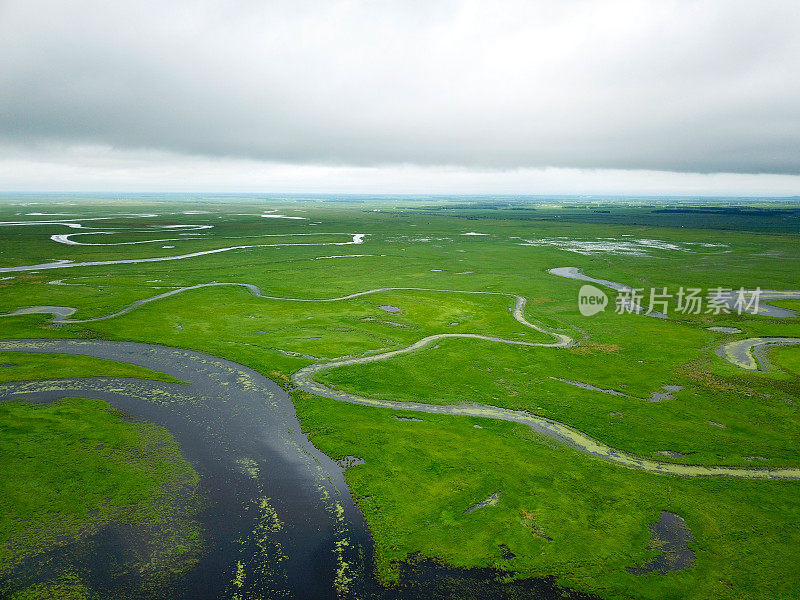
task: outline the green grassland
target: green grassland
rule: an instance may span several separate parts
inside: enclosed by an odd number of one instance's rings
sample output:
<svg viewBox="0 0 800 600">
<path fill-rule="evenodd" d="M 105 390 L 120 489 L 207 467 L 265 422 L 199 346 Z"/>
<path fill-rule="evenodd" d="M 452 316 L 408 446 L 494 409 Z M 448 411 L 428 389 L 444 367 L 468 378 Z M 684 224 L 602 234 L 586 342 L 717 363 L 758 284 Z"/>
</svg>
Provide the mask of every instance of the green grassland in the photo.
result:
<svg viewBox="0 0 800 600">
<path fill-rule="evenodd" d="M 130 421 L 101 401 L 76 398 L 69 398 L 47 405 L 10 401 L 0 403 L 0 456 L 6 476 L 0 478 L 0 496 L 4 505 L 0 521 L 0 577 L 7 582 L 14 580 L 16 570 L 20 565 L 37 561 L 52 549 L 68 545 L 77 546 L 112 527 L 128 532 L 136 559 L 132 568 L 141 572 L 142 586 L 152 588 L 194 565 L 201 549 L 201 535 L 195 514 L 199 507 L 195 495 L 199 476 L 184 459 L 173 437 L 163 428 L 150 424 Z M 45 598 L 66 586 L 70 591 L 57 592 L 88 595 L 88 591 L 66 570 L 20 594 L 24 598 Z"/>
<path fill-rule="evenodd" d="M 772 365 L 794 377 L 800 376 L 800 351 L 794 347 L 779 347 L 772 350 L 769 357 Z"/>
<path fill-rule="evenodd" d="M 165 374 L 134 365 L 109 360 L 80 356 L 37 354 L 23 354 L 16 352 L 0 352 L 0 378 L 0 382 L 100 376 L 109 377 L 133 377 L 161 381 L 176 382 L 176 379 Z"/>
<path fill-rule="evenodd" d="M 657 213 L 658 207 L 458 206 L 455 202 L 384 199 L 346 206 L 318 199 L 200 199 L 188 205 L 142 197 L 128 202 L 101 200 L 48 210 L 114 218 L 85 224 L 121 232 L 73 239 L 104 243 L 182 237 L 153 226 L 213 224 L 188 240 L 114 246 L 68 246 L 52 242 L 48 236 L 81 232 L 58 225 L 2 227 L 0 265 L 31 265 L 63 258 L 75 261 L 146 258 L 256 243 L 308 243 L 310 231 L 317 242 L 347 242 L 354 233 L 368 234 L 363 244 L 246 248 L 177 261 L 93 266 L 11 273 L 0 284 L 0 313 L 31 305 L 75 306 L 74 320 L 99 317 L 177 287 L 213 282 L 254 283 L 268 296 L 322 300 L 374 288 L 403 287 L 508 293 L 525 296 L 527 320 L 582 340 L 570 349 L 522 347 L 475 339 L 448 339 L 391 360 L 327 370 L 318 375 L 319 382 L 363 396 L 434 404 L 478 403 L 523 410 L 565 423 L 623 451 L 666 462 L 757 467 L 797 466 L 800 447 L 800 346 L 771 349 L 772 370 L 749 372 L 723 361 L 714 351 L 725 341 L 754 336 L 800 337 L 800 320 L 731 314 L 682 315 L 671 309 L 669 321 L 608 311 L 586 318 L 577 311 L 578 282 L 546 273 L 552 267 L 574 266 L 591 276 L 644 288 L 663 287 L 799 289 L 800 252 L 793 212 L 775 213 L 760 222 L 749 214 Z M 396 577 L 394 562 L 416 551 L 461 566 L 497 566 L 519 577 L 554 575 L 565 584 L 609 598 L 786 598 L 800 595 L 795 566 L 800 558 L 800 482 L 683 478 L 637 472 L 605 463 L 538 436 L 526 427 L 482 419 L 408 413 L 423 421 L 397 421 L 397 411 L 356 406 L 305 394 L 294 395 L 299 417 L 313 442 L 332 457 L 365 457 L 365 464 L 347 470 L 347 478 L 375 538 L 379 572 L 386 582 Z M 47 314 L 0 318 L 0 338 L 74 337 L 142 341 L 203 351 L 245 364 L 288 386 L 292 372 L 321 360 L 401 349 L 430 334 L 471 333 L 538 343 L 551 340 L 512 319 L 512 297 L 462 294 L 451 291 L 392 290 L 334 302 L 301 302 L 259 298 L 239 286 L 190 290 L 140 307 L 113 319 L 53 326 Z M 625 571 L 650 557 L 648 527 L 663 509 L 681 514 L 694 534 L 695 567 L 671 574 L 634 575 Z M 101 374 L 153 377 L 119 365 L 47 357 L 49 377 Z M 675 248 L 641 246 L 637 256 L 604 250 L 585 255 L 558 247 L 559 240 L 599 240 L 659 240 Z M 0 206 L 0 220 L 34 219 L 10 203 Z M 467 508 L 499 490 L 499 505 L 464 514 Z M 306 217 L 307 221 L 260 218 L 264 208 Z M 624 392 L 624 396 L 583 389 L 553 378 L 575 381 Z M 32 377 L 44 369 L 5 354 L 0 360 L 16 363 Z M 667 400 L 647 401 L 666 384 L 683 386 Z M 733 336 L 706 330 L 711 325 L 735 326 L 744 332 Z M 498 544 L 506 544 L 517 558 L 503 561 Z M 122 218 L 119 213 L 158 213 L 156 217 Z M 400 313 L 386 313 L 380 305 L 398 306 Z M 320 257 L 351 254 L 370 256 L 328 259 Z M 210 214 L 186 215 L 188 210 L 207 210 Z"/>
<path fill-rule="evenodd" d="M 378 549 L 378 564 L 387 579 L 392 579 L 392 561 L 401 559 L 412 549 L 459 566 L 486 564 L 527 576 L 555 574 L 566 584 L 594 591 L 611 598 L 791 598 L 795 584 L 787 570 L 796 558 L 796 521 L 800 516 L 796 482 L 762 482 L 675 478 L 620 469 L 564 449 L 520 426 L 481 419 L 456 419 L 438 415 L 424 415 L 421 421 L 401 421 L 372 409 L 299 394 L 294 399 L 314 443 L 331 456 L 355 455 L 365 458 L 365 464 L 348 470 L 348 481 L 373 531 Z M 625 571 L 650 557 L 648 524 L 655 521 L 662 509 L 682 514 L 695 535 L 696 566 L 686 572 L 637 576 Z M 466 509 L 496 492 L 501 492 L 499 505 L 465 514 Z M 501 558 L 500 544 L 506 544 L 517 557 L 509 562 Z"/>
</svg>

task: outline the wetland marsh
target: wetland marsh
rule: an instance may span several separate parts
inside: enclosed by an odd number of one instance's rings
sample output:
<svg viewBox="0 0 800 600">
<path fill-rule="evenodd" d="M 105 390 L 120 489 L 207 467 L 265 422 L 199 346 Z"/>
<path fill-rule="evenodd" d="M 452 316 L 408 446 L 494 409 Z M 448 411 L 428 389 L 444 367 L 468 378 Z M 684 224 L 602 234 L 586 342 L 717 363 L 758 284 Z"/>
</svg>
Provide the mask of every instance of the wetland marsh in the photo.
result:
<svg viewBox="0 0 800 600">
<path fill-rule="evenodd" d="M 185 523 L 171 534 L 186 539 L 184 559 L 153 564 L 152 572 L 170 573 L 159 587 L 131 577 L 132 558 L 120 550 L 110 571 L 88 568 L 88 557 L 110 557 L 106 535 L 128 525 L 120 516 L 71 531 L 69 540 L 40 548 L 56 567 L 44 572 L 12 555 L 26 524 L 7 520 L 4 543 L 10 558 L 0 591 L 9 597 L 64 585 L 103 597 L 184 597 L 201 588 L 205 597 L 388 598 L 457 598 L 465 586 L 477 587 L 476 597 L 601 597 L 770 598 L 793 595 L 800 585 L 792 570 L 800 540 L 798 401 L 796 273 L 800 264 L 796 234 L 719 230 L 671 227 L 675 215 L 666 213 L 664 226 L 597 222 L 595 212 L 569 223 L 515 218 L 504 211 L 420 209 L 419 201 L 377 199 L 373 205 L 243 198 L 234 201 L 155 199 L 71 201 L 35 211 L 70 215 L 28 215 L 15 198 L 6 198 L 0 221 L 0 314 L 0 389 L 5 406 L 57 407 L 64 398 L 84 398 L 73 409 L 97 415 L 98 401 L 124 413 L 123 424 L 160 427 L 172 437 L 172 457 L 197 475 L 193 492 L 170 501 L 182 518 L 161 515 L 162 522 Z M 605 311 L 587 318 L 578 311 L 579 281 L 593 282 L 614 293 L 640 288 L 763 289 L 770 310 L 680 313 L 673 297 L 653 311 Z M 665 519 L 686 528 L 674 552 L 692 558 L 667 565 L 659 557 Z M 360 253 L 330 260 L 330 245 L 354 245 Z M 21 418 L 5 416 L 5 428 Z"/>
</svg>

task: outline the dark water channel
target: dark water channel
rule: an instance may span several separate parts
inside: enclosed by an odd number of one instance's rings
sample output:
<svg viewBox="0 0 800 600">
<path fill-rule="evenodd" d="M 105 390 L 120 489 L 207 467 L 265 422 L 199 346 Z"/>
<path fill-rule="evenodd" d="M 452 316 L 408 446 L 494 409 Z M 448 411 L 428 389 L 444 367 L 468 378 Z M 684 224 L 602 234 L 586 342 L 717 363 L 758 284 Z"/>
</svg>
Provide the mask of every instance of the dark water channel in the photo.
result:
<svg viewBox="0 0 800 600">
<path fill-rule="evenodd" d="M 372 540 L 365 522 L 350 494 L 342 467 L 314 447 L 301 432 L 288 392 L 254 370 L 207 354 L 169 347 L 129 342 L 69 340 L 0 340 L 0 351 L 40 352 L 84 355 L 130 363 L 169 374 L 187 384 L 169 383 L 137 379 L 99 377 L 0 384 L 0 398 L 47 402 L 70 396 L 100 399 L 132 417 L 164 426 L 176 437 L 185 457 L 200 474 L 200 490 L 205 502 L 199 517 L 203 527 L 204 551 L 199 564 L 169 589 L 148 590 L 144 596 L 134 574 L 110 567 L 126 561 L 122 541 L 130 537 L 124 529 L 113 528 L 49 552 L 14 572 L 12 585 L 16 590 L 36 582 L 67 563 L 77 567 L 93 589 L 105 597 L 127 598 L 136 587 L 136 597 L 208 600 L 231 597 L 312 599 L 353 598 L 391 600 L 450 598 L 500 599 L 505 598 L 590 598 L 558 587 L 551 579 L 528 580 L 505 584 L 498 582 L 500 573 L 487 569 L 458 570 L 414 557 L 402 565 L 400 585 L 387 589 L 377 584 L 374 576 Z M 259 528 L 264 498 L 282 526 L 270 529 L 267 536 Z M 233 584 L 237 568 L 245 574 L 240 586 Z"/>
</svg>

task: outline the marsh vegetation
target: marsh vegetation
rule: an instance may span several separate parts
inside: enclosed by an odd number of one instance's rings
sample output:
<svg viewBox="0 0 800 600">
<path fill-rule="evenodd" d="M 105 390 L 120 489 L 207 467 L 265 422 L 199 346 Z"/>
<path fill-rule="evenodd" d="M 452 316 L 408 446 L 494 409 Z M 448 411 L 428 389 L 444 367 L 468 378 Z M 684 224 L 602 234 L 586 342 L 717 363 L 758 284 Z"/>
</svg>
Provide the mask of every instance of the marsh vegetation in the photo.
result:
<svg viewBox="0 0 800 600">
<path fill-rule="evenodd" d="M 75 308 L 67 317 L 35 312 L 0 318 L 0 338 L 128 341 L 162 345 L 230 360 L 289 389 L 299 425 L 322 456 L 325 469 L 344 478 L 355 502 L 342 518 L 351 528 L 361 517 L 369 532 L 362 561 L 336 542 L 327 545 L 316 596 L 347 597 L 359 590 L 413 598 L 414 564 L 434 578 L 482 567 L 482 580 L 550 581 L 552 595 L 564 587 L 605 598 L 768 598 L 797 596 L 800 590 L 794 567 L 800 556 L 800 481 L 770 476 L 800 469 L 800 346 L 762 346 L 760 368 L 744 369 L 716 354 L 724 343 L 745 347 L 750 339 L 800 339 L 798 317 L 728 312 L 683 314 L 669 301 L 667 320 L 607 310 L 585 318 L 576 304 L 580 282 L 550 274 L 553 268 L 572 267 L 596 280 L 637 288 L 668 287 L 796 290 L 800 260 L 794 206 L 720 204 L 713 214 L 680 204 L 599 207 L 556 203 L 380 199 L 369 205 L 253 198 L 193 200 L 191 205 L 150 197 L 128 201 L 96 201 L 70 205 L 68 221 L 99 235 L 70 238 L 88 244 L 67 244 L 50 238 L 70 232 L 59 219 L 28 216 L 12 197 L 2 207 L 0 314 L 37 306 Z M 182 559 L 156 563 L 148 573 L 190 581 L 209 551 L 207 536 L 233 543 L 234 532 L 205 532 L 197 507 L 217 501 L 203 486 L 209 474 L 170 414 L 190 414 L 176 403 L 131 422 L 95 399 L 57 400 L 65 380 L 117 377 L 192 396 L 190 376 L 115 356 L 113 361 L 52 352 L 23 354 L 2 348 L 0 382 L 33 381 L 28 401 L 10 396 L 0 406 L 13 434 L 42 442 L 13 460 L 48 465 L 48 451 L 59 452 L 74 470 L 6 471 L 1 484 L 21 491 L 11 498 L 2 542 L 8 566 L 54 547 L 53 539 L 92 540 L 98 524 L 131 527 L 129 514 L 144 514 L 146 523 L 185 523 L 167 531 L 189 541 Z M 633 459 L 668 465 L 676 474 L 640 471 L 579 450 L 520 422 L 498 420 L 488 413 L 442 414 L 455 407 L 478 405 L 560 424 Z M 226 456 L 246 497 L 274 499 L 236 513 L 243 530 L 278 536 L 278 521 L 291 529 L 290 510 L 250 482 L 252 452 Z M 256 551 L 279 552 L 254 534 L 246 556 L 232 551 L 220 557 L 221 589 L 242 594 L 255 578 L 290 591 L 298 582 L 254 570 Z M 686 524 L 693 561 L 676 570 L 636 571 L 661 556 L 652 528 L 666 510 Z M 99 591 L 77 562 L 40 581 L 4 577 L 7 592 L 44 597 L 45 588 L 90 594 Z M 76 500 L 54 505 L 46 491 L 65 474 L 82 485 L 69 491 L 88 498 L 83 517 L 74 517 Z M 69 524 L 69 531 L 45 526 L 23 552 L 19 543 L 22 512 Z M 764 480 L 707 476 L 711 467 L 765 475 Z M 331 244 L 358 243 L 358 255 L 331 261 Z M 128 495 L 95 508 L 108 487 Z M 153 511 L 166 504 L 180 508 L 183 521 Z M 371 405 L 343 402 L 325 391 L 376 401 Z M 198 496 L 180 493 L 169 504 L 154 500 L 195 486 Z M 769 302 L 790 312 L 799 302 L 788 297 Z M 300 556 L 287 537 L 282 548 L 289 562 Z M 50 405 L 32 404 L 45 382 Z M 336 507 L 323 518 L 337 532 Z M 281 215 L 305 219 L 262 218 L 265 208 Z M 80 433 L 88 422 L 106 437 Z M 268 429 L 268 412 L 252 422 Z M 313 374 L 295 389 L 302 370 Z M 232 374 L 227 386 L 245 385 Z M 60 205 L 40 212 L 64 212 Z"/>
</svg>

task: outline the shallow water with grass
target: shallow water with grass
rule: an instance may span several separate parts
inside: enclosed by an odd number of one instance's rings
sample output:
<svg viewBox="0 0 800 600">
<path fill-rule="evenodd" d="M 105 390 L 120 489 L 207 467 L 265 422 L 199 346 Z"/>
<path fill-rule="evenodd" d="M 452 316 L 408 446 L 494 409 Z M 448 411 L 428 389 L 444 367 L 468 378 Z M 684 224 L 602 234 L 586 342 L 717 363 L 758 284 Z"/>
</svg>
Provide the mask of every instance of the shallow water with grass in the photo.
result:
<svg viewBox="0 0 800 600">
<path fill-rule="evenodd" d="M 797 210 L 775 200 L 755 212 L 721 204 L 715 213 L 697 211 L 684 200 L 662 203 L 500 199 L 471 204 L 456 198 L 379 198 L 346 203 L 327 198 L 224 198 L 146 196 L 128 200 L 47 198 L 37 212 L 69 212 L 82 229 L 67 228 L 59 218 L 28 215 L 15 197 L 0 205 L 0 268 L 14 268 L 0 277 L 0 313 L 25 312 L 0 318 L 0 337 L 123 341 L 165 345 L 232 361 L 291 390 L 293 375 L 310 366 L 357 358 L 315 375 L 317 384 L 346 395 L 398 403 L 363 407 L 315 394 L 291 391 L 299 426 L 340 471 L 354 499 L 352 524 L 363 518 L 366 560 L 337 561 L 353 548 L 338 538 L 322 552 L 327 590 L 341 598 L 358 589 L 347 568 L 363 563 L 374 594 L 457 596 L 478 577 L 485 583 L 477 597 L 525 597 L 546 581 L 555 595 L 561 586 L 606 598 L 774 598 L 800 595 L 792 567 L 800 557 L 798 481 L 696 478 L 637 471 L 587 454 L 523 425 L 474 415 L 411 411 L 413 403 L 445 407 L 478 405 L 519 412 L 569 427 L 623 454 L 681 469 L 721 467 L 749 473 L 798 468 L 799 346 L 760 345 L 751 354 L 762 368 L 747 370 L 716 353 L 724 343 L 750 339 L 800 338 L 797 317 L 730 313 L 676 314 L 674 298 L 667 305 L 668 320 L 607 310 L 587 319 L 577 309 L 579 282 L 547 272 L 568 265 L 595 279 L 637 288 L 717 287 L 796 291 L 800 260 L 794 223 Z M 143 419 L 169 428 L 203 484 L 205 472 L 227 483 L 205 493 L 247 516 L 207 522 L 203 539 L 223 539 L 222 528 L 245 545 L 217 545 L 226 557 L 209 580 L 222 597 L 284 587 L 282 566 L 263 576 L 242 554 L 266 548 L 273 559 L 289 546 L 269 544 L 287 533 L 290 521 L 277 493 L 257 494 L 264 469 L 240 435 L 224 445 L 211 432 L 240 418 L 245 432 L 261 422 L 255 406 L 223 419 L 206 403 L 199 424 L 188 417 L 189 387 L 130 367 L 125 357 L 99 368 L 56 356 L 25 364 L 8 353 L 0 357 L 3 385 L 24 377 L 34 384 L 14 384 L 32 399 L 53 400 L 60 394 L 90 398 L 92 386 L 114 386 L 108 402 L 145 398 Z M 696 560 L 684 570 L 631 573 L 661 556 L 651 528 L 665 511 L 681 518 L 694 539 L 685 541 Z M 88 579 L 68 571 L 61 578 L 28 585 L 26 593 L 82 593 Z M 220 452 L 207 471 L 191 455 L 211 456 L 210 441 Z M 786 295 L 769 303 L 796 312 L 798 301 Z M 411 352 L 392 354 L 427 338 L 432 341 Z M 226 390 L 236 383 L 222 377 L 213 384 Z M 133 381 L 150 376 L 147 394 Z M 498 502 L 465 512 L 496 494 Z M 265 212 L 308 219 L 263 218 Z M 49 314 L 28 309 L 60 306 Z M 278 563 L 302 559 L 303 550 Z M 320 520 L 332 524 L 336 509 Z"/>
</svg>

